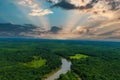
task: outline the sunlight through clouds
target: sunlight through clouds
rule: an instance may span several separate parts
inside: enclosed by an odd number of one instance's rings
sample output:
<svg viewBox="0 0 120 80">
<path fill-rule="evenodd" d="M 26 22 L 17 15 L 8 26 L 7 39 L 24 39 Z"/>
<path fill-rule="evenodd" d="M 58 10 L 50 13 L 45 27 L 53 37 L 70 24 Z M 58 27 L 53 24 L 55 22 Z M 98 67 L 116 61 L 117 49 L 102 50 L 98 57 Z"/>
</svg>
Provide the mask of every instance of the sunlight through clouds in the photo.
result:
<svg viewBox="0 0 120 80">
<path fill-rule="evenodd" d="M 31 12 L 28 13 L 29 16 L 32 16 L 38 20 L 39 20 L 42 25 L 42 27 L 46 30 L 48 30 L 50 28 L 50 24 L 47 17 L 46 16 L 46 15 L 53 14 L 53 11 L 52 11 L 48 9 L 44 9 L 41 7 L 42 3 L 41 3 L 36 0 L 35 1 L 31 0 L 23 0 L 17 3 L 20 5 L 21 5 L 25 7 L 29 7 L 31 11 Z M 40 5 L 39 6 L 39 4 L 40 4 Z"/>
<path fill-rule="evenodd" d="M 3 12 L 0 12 L 0 14 L 2 14 L 0 21 L 5 22 L 10 22 L 10 23 L 14 22 L 13 26 L 16 23 L 21 25 L 26 24 L 32 24 L 34 25 L 31 31 L 27 33 L 25 32 L 20 33 L 25 35 L 23 36 L 27 36 L 39 38 L 46 38 L 65 39 L 99 39 L 116 38 L 120 37 L 120 31 L 119 33 L 120 27 L 120 0 L 10 0 L 12 1 L 8 0 L 3 1 L 0 1 L 1 2 L 3 2 L 0 8 Z M 13 2 L 14 4 L 10 3 Z"/>
<path fill-rule="evenodd" d="M 64 27 L 63 32 L 68 32 L 69 33 L 79 20 L 81 18 L 81 14 L 77 11 L 70 11 L 66 16 L 66 18 L 64 22 L 65 22 L 65 23 Z M 72 14 L 72 15 L 71 16 L 71 14 Z"/>
<path fill-rule="evenodd" d="M 119 27 L 118 25 L 120 24 L 117 19 L 119 16 L 119 9 L 118 11 L 119 7 L 114 6 L 117 5 L 117 2 L 115 2 L 115 5 L 112 4 L 112 1 L 100 0 L 92 1 L 94 0 L 48 0 L 46 1 L 50 1 L 55 4 L 55 6 L 57 5 L 61 7 L 63 6 L 66 7 L 67 5 L 71 6 L 72 4 L 71 10 L 67 11 L 66 17 L 63 21 L 64 26 L 63 24 L 62 30 L 61 30 L 56 34 L 52 34 L 48 31 L 48 32 L 42 33 L 42 36 L 38 35 L 39 37 L 46 38 L 44 37 L 55 38 L 55 37 L 58 38 L 80 38 L 84 36 L 84 38 L 105 38 L 105 36 L 101 36 L 101 34 L 107 33 L 113 31 L 120 28 Z M 54 13 L 49 9 L 44 9 L 40 7 L 39 8 L 37 3 L 37 5 L 34 4 L 30 1 L 28 4 L 28 5 L 31 9 L 32 12 L 28 15 L 35 16 L 46 15 Z M 46 20 L 48 25 L 49 23 L 48 18 L 44 17 L 39 17 L 38 19 L 44 23 L 44 25 Z M 50 30 L 50 27 L 45 27 L 48 29 L 46 30 Z M 39 2 L 37 1 L 40 5 L 42 5 L 40 1 Z M 21 4 L 25 4 L 23 1 Z M 116 9 L 116 10 L 112 10 L 112 9 Z M 112 21 L 113 19 L 113 22 L 109 22 Z M 81 25 L 84 24 L 83 26 Z M 114 26 L 116 27 L 111 27 Z M 63 35 L 65 36 L 60 36 Z M 69 6 L 68 8 L 70 8 Z M 91 20 L 90 18 L 91 16 Z M 38 14 L 39 13 L 41 14 Z"/>
</svg>

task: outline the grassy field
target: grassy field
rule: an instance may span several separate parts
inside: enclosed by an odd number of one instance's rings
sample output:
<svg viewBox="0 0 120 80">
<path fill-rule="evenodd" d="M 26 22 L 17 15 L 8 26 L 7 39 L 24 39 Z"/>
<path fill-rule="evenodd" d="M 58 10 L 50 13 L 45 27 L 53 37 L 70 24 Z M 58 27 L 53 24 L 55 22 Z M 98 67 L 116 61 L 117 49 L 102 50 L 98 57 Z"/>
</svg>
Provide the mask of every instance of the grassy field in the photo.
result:
<svg viewBox="0 0 120 80">
<path fill-rule="evenodd" d="M 70 56 L 70 59 L 84 59 L 88 57 L 87 55 L 79 54 L 75 54 L 74 56 Z"/>
<path fill-rule="evenodd" d="M 27 67 L 38 68 L 46 64 L 46 60 L 44 59 L 40 59 L 42 60 L 34 60 L 30 62 L 24 63 L 22 64 Z"/>
</svg>

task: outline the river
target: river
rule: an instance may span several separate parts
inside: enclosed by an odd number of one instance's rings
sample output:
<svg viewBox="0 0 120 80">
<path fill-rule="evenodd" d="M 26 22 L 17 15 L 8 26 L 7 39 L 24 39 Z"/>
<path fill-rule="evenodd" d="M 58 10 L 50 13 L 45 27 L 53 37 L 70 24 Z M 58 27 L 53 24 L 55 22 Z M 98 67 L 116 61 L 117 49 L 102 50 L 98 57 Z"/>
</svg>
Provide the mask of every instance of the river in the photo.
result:
<svg viewBox="0 0 120 80">
<path fill-rule="evenodd" d="M 53 80 L 59 78 L 60 74 L 66 74 L 70 69 L 71 71 L 71 62 L 65 59 L 66 58 L 61 58 L 62 64 L 60 69 L 55 73 L 46 79 L 44 80 Z"/>
</svg>

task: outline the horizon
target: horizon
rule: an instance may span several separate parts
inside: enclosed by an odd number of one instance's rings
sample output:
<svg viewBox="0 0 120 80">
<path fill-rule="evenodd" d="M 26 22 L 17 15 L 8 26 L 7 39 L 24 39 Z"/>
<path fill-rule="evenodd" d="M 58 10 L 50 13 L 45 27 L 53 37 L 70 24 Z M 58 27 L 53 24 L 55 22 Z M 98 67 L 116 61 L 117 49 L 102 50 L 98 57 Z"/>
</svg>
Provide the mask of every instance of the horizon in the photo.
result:
<svg viewBox="0 0 120 80">
<path fill-rule="evenodd" d="M 41 41 L 39 40 L 52 41 L 71 41 L 76 42 L 77 40 L 77 42 L 81 41 L 86 42 L 109 42 L 107 43 L 111 42 L 115 43 L 113 42 L 117 43 L 115 42 L 120 43 L 120 41 L 118 40 L 112 40 L 108 39 L 110 40 L 102 39 L 101 40 L 99 39 L 100 40 L 94 39 L 58 39 L 44 38 L 40 38 L 26 37 L 0 37 L 0 42 L 2 40 L 11 41 L 12 40 L 16 40 L 14 41 L 19 40 L 21 41 L 22 40 L 30 41 L 28 40 L 36 40 Z M 9 39 L 10 40 L 8 40 L 8 39 Z"/>
</svg>

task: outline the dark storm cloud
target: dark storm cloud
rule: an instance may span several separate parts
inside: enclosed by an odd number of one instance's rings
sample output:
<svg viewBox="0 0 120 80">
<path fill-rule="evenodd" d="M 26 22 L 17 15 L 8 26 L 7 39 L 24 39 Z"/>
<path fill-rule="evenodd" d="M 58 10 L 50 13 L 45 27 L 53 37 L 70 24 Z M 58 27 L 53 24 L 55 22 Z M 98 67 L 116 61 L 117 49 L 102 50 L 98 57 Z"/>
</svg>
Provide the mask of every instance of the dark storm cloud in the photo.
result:
<svg viewBox="0 0 120 80">
<path fill-rule="evenodd" d="M 0 23 L 0 37 L 3 36 L 22 36 L 21 33 L 30 33 L 34 31 L 32 30 L 38 28 L 35 26 L 30 24 L 20 25 L 8 23 Z"/>
<path fill-rule="evenodd" d="M 61 30 L 62 29 L 56 26 L 51 27 L 51 29 L 47 31 L 43 31 L 45 30 L 40 27 L 38 27 L 34 25 L 30 24 L 20 25 L 8 23 L 0 23 L 0 37 L 8 37 L 6 36 L 13 37 L 25 37 L 23 36 L 28 37 L 35 35 L 48 34 L 52 34 L 50 33 L 54 34 L 59 33 L 57 32 Z"/>
<path fill-rule="evenodd" d="M 69 10 L 70 9 L 76 9 L 78 7 L 76 7 L 72 4 L 71 4 L 68 2 L 64 0 L 62 0 L 62 1 L 51 6 L 51 8 L 57 7 L 61 7 L 60 8 Z"/>
<path fill-rule="evenodd" d="M 74 9 L 84 10 L 85 9 L 92 9 L 97 3 L 102 2 L 107 4 L 103 7 L 108 7 L 109 5 L 110 9 L 111 10 L 116 10 L 120 9 L 120 1 L 118 0 L 90 0 L 92 1 L 89 0 L 89 3 L 85 3 L 87 4 L 83 6 L 84 5 L 79 6 L 75 6 L 75 4 L 73 4 L 68 0 L 60 0 L 59 2 L 54 4 L 55 5 L 50 6 L 52 7 L 50 8 L 59 7 L 63 9 L 69 10 Z M 52 3 L 52 0 L 46 0 L 48 1 Z M 84 3 L 86 1 L 82 0 L 80 0 Z M 79 1 L 78 3 L 80 3 Z M 103 5 L 102 3 L 101 5 Z M 56 0 L 54 0 L 54 1 L 55 1 Z M 54 3 L 54 2 L 53 1 L 53 3 Z"/>
<path fill-rule="evenodd" d="M 65 0 L 63 0 L 51 6 L 51 8 L 57 7 L 61 7 L 60 8 L 68 10 L 73 9 L 88 9 L 93 7 L 93 3 L 96 3 L 97 1 L 98 0 L 93 0 L 88 4 L 85 5 L 87 6 L 81 6 L 77 7 L 73 4 L 72 4 Z"/>
<path fill-rule="evenodd" d="M 52 26 L 50 30 L 48 31 L 52 33 L 57 33 L 61 30 L 63 29 L 56 26 Z"/>
</svg>

